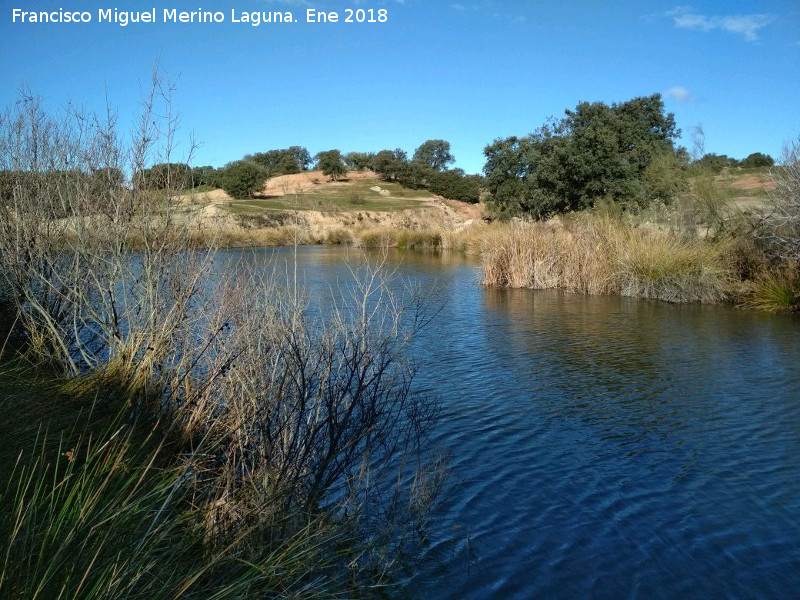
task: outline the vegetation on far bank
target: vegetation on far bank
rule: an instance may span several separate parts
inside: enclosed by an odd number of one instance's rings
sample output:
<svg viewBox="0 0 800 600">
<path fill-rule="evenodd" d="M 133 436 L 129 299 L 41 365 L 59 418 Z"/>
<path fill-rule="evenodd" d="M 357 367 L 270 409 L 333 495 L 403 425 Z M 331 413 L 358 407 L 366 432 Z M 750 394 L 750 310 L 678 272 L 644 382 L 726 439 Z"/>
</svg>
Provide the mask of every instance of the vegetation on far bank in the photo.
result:
<svg viewBox="0 0 800 600">
<path fill-rule="evenodd" d="M 383 182 L 400 184 L 404 188 L 433 193 L 450 199 L 473 203 L 479 202 L 481 177 L 466 175 L 463 170 L 448 168 L 454 162 L 449 142 L 442 140 L 428 140 L 418 147 L 410 160 L 402 149 L 373 152 L 351 152 L 343 155 L 339 149 L 322 151 L 312 158 L 306 148 L 299 146 L 247 155 L 218 169 L 208 166 L 192 168 L 186 163 L 160 163 L 137 172 L 134 176 L 135 185 L 152 189 L 162 189 L 168 185 L 173 189 L 189 189 L 207 185 L 224 189 L 234 199 L 246 199 L 259 197 L 265 180 L 273 177 L 307 172 L 314 167 L 324 176 L 335 182 L 346 179 L 348 171 L 374 171 Z"/>
<path fill-rule="evenodd" d="M 797 192 L 792 187 L 796 147 L 775 167 L 773 158 L 757 151 L 741 160 L 705 152 L 703 127 L 692 128 L 693 153 L 675 144 L 680 133 L 673 115 L 666 113 L 659 94 L 612 104 L 581 102 L 560 120 L 551 120 L 527 136 L 498 139 L 486 146 L 484 176 L 471 176 L 451 167 L 454 161 L 449 142 L 439 139 L 426 140 L 409 156 L 402 149 L 343 153 L 336 148 L 313 156 L 302 146 L 256 152 L 219 169 L 169 160 L 123 169 L 114 164 L 61 172 L 51 166 L 43 170 L 4 169 L 0 174 L 0 195 L 6 199 L 21 193 L 31 195 L 52 185 L 42 178 L 58 179 L 98 197 L 128 192 L 161 200 L 148 218 L 163 219 L 188 227 L 193 246 L 241 246 L 335 243 L 360 246 L 447 247 L 462 231 L 480 223 L 480 216 L 461 208 L 475 202 L 488 220 L 522 220 L 548 243 L 532 242 L 557 254 L 563 243 L 547 236 L 548 228 L 534 223 L 556 218 L 568 229 L 591 220 L 587 215 L 603 215 L 590 237 L 604 230 L 605 217 L 615 215 L 617 224 L 638 230 L 609 240 L 598 238 L 596 252 L 604 252 L 615 278 L 622 262 L 611 257 L 623 239 L 635 246 L 647 237 L 653 245 L 662 237 L 667 246 L 695 245 L 698 258 L 712 248 L 748 248 L 747 270 L 724 270 L 724 293 L 697 296 L 675 292 L 656 294 L 667 299 L 726 299 L 748 305 L 762 305 L 753 291 L 763 281 L 783 280 L 793 291 L 783 295 L 795 307 L 797 271 L 791 239 Z M 488 275 L 503 272 L 492 261 L 505 254 L 498 248 L 483 251 L 489 285 L 542 285 L 542 280 Z M 139 247 L 145 226 L 139 221 L 127 231 L 127 244 Z M 607 293 L 653 293 L 648 286 L 608 286 Z M 72 209 L 57 201 L 51 208 L 53 217 L 69 222 Z M 578 286 L 547 276 L 551 286 L 567 289 L 600 289 L 592 285 Z M 202 200 L 218 186 L 228 190 L 227 201 Z M 513 232 L 504 237 L 487 233 L 487 239 L 500 244 L 519 237 Z M 562 253 L 557 261 L 580 260 L 581 252 Z M 294 187 L 293 176 L 308 179 L 305 186 Z M 65 227 L 64 234 L 76 238 L 74 226 Z M 443 204 L 442 197 L 467 202 Z M 584 231 L 569 239 L 584 239 Z"/>
</svg>

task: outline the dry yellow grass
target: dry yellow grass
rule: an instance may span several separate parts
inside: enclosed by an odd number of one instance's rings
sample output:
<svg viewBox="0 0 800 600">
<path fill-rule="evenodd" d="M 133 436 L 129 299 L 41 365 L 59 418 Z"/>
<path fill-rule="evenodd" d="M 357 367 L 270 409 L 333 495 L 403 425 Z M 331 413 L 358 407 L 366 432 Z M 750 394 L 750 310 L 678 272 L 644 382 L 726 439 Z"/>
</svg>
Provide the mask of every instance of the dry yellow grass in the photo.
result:
<svg viewBox="0 0 800 600">
<path fill-rule="evenodd" d="M 438 249 L 442 247 L 443 232 L 436 229 L 417 229 L 382 227 L 363 228 L 354 234 L 354 244 L 359 247 L 377 247 L 381 248 L 394 247 L 411 249 L 416 248 Z"/>
<path fill-rule="evenodd" d="M 208 233 L 196 231 L 191 234 L 192 245 L 199 248 L 216 247 L 228 248 L 306 245 L 323 243 L 324 240 L 313 235 L 307 229 L 294 225 L 283 225 L 278 227 L 260 228 L 228 228 L 216 230 Z"/>
<path fill-rule="evenodd" d="M 566 291 L 593 294 L 615 294 L 677 302 L 714 302 L 724 300 L 731 294 L 732 279 L 725 261 L 725 244 L 698 240 L 682 240 L 670 232 L 636 227 L 619 220 L 588 217 L 577 219 L 566 227 L 559 222 L 497 225 L 446 237 L 445 246 L 478 253 L 482 259 L 485 285 L 503 287 L 542 289 L 561 289 Z"/>
</svg>

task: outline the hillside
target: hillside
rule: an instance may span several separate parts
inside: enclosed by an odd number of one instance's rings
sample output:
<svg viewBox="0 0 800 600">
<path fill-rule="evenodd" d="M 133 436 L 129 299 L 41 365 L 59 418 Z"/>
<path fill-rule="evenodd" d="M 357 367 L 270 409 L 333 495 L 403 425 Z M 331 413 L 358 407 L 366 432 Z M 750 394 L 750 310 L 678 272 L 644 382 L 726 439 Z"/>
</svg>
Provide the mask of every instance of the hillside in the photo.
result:
<svg viewBox="0 0 800 600">
<path fill-rule="evenodd" d="M 300 243 L 359 242 L 360 234 L 382 228 L 413 231 L 456 230 L 480 220 L 483 214 L 483 206 L 445 199 L 424 190 L 411 190 L 394 183 L 385 182 L 370 171 L 348 173 L 346 179 L 334 182 L 317 170 L 269 178 L 255 197 L 243 200 L 233 199 L 220 189 L 186 194 L 180 199 L 188 217 L 199 232 L 219 231 L 226 242 L 235 245 L 284 243 L 286 235 L 300 236 Z"/>
<path fill-rule="evenodd" d="M 370 246 L 377 237 L 384 240 L 400 231 L 426 234 L 460 230 L 481 222 L 486 213 L 484 204 L 469 204 L 439 197 L 426 190 L 407 189 L 396 183 L 383 181 L 372 171 L 350 172 L 344 180 L 332 181 L 318 170 L 269 178 L 253 198 L 237 201 L 220 189 L 185 194 L 180 198 L 184 213 L 201 238 L 218 233 L 224 245 L 255 245 L 341 243 Z M 712 211 L 730 216 L 731 211 L 751 212 L 762 207 L 774 185 L 766 169 L 732 169 L 715 176 L 696 176 L 691 179 L 691 192 L 667 208 L 668 213 L 686 210 L 689 206 L 702 213 Z"/>
</svg>

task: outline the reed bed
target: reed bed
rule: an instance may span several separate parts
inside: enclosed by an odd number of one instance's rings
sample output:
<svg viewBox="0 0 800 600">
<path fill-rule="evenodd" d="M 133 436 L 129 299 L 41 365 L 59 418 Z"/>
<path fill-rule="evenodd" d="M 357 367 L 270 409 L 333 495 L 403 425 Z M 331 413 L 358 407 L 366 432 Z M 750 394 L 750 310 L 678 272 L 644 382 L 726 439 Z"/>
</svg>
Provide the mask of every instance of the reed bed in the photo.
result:
<svg viewBox="0 0 800 600">
<path fill-rule="evenodd" d="M 364 228 L 354 233 L 354 245 L 364 248 L 385 248 L 394 247 L 408 249 L 441 249 L 443 237 L 442 232 L 432 229 L 404 229 L 388 227 Z"/>
<path fill-rule="evenodd" d="M 472 248 L 480 248 L 484 273 L 483 283 L 489 286 L 540 289 L 558 289 L 572 292 L 594 294 L 614 294 L 675 302 L 717 302 L 729 298 L 732 288 L 732 272 L 726 264 L 725 244 L 699 240 L 683 240 L 667 231 L 633 226 L 620 220 L 586 217 L 565 225 L 560 222 L 510 224 L 488 228 L 482 237 L 480 245 L 471 239 L 466 243 Z"/>
<path fill-rule="evenodd" d="M 224 228 L 207 234 L 193 233 L 191 241 L 195 247 L 200 248 L 218 247 L 229 248 L 286 246 L 321 244 L 323 240 L 315 236 L 305 227 L 294 225 L 282 225 L 273 227 L 249 228 Z"/>
</svg>

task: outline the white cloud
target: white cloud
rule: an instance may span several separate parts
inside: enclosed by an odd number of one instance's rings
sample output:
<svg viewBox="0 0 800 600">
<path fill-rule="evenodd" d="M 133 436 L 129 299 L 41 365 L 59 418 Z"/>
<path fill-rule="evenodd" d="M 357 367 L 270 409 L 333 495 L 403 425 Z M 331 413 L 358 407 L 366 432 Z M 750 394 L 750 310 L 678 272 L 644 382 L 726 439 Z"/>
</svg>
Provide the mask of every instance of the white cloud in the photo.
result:
<svg viewBox="0 0 800 600">
<path fill-rule="evenodd" d="M 717 16 L 708 16 L 695 13 L 690 7 L 680 6 L 664 14 L 672 18 L 675 26 L 684 29 L 693 29 L 703 31 L 722 30 L 727 32 L 742 35 L 746 41 L 754 41 L 758 39 L 758 31 L 771 23 L 774 19 L 773 15 L 763 14 Z"/>
<path fill-rule="evenodd" d="M 678 102 L 687 102 L 693 98 L 689 90 L 684 87 L 680 86 L 673 86 L 666 91 L 664 95 L 672 98 Z"/>
</svg>

